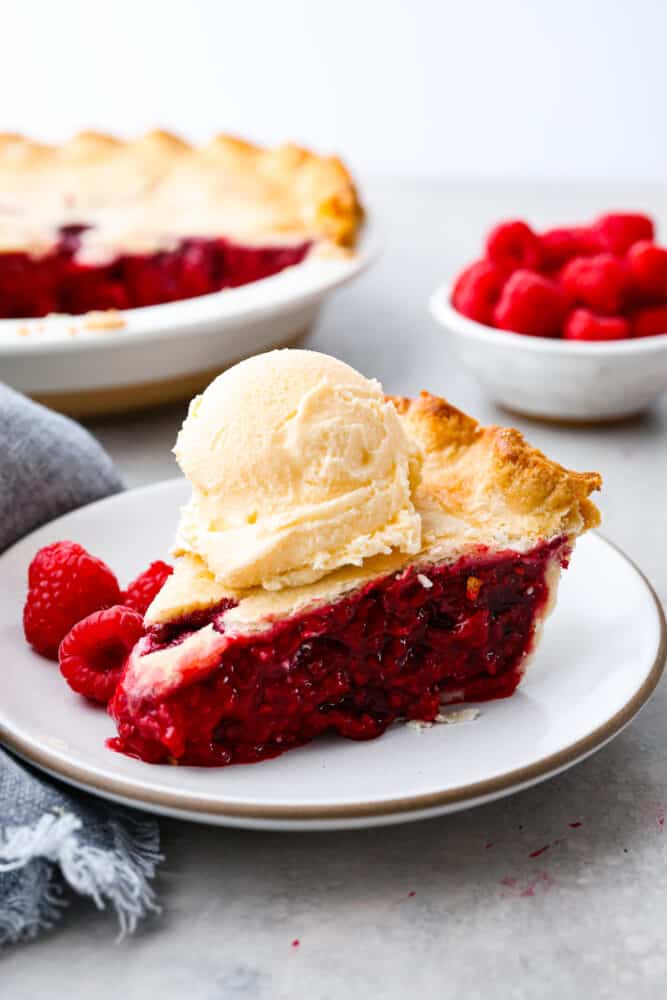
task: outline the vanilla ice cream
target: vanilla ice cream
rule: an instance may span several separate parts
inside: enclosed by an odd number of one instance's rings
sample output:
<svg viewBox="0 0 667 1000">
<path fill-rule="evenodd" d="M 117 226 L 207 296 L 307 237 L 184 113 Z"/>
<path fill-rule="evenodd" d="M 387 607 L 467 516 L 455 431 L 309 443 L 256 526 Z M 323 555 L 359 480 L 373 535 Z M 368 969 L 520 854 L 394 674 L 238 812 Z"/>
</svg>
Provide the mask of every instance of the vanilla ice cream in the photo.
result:
<svg viewBox="0 0 667 1000">
<path fill-rule="evenodd" d="M 192 499 L 182 512 L 175 555 L 189 552 L 198 555 L 221 584 L 235 590 L 261 585 L 268 590 L 310 583 L 343 565 L 358 565 L 375 554 L 396 551 L 412 554 L 421 550 L 421 521 L 411 499 L 419 473 L 419 455 L 404 432 L 393 404 L 385 401 L 381 386 L 336 359 L 311 351 L 278 350 L 251 358 L 222 373 L 191 405 L 175 447 L 176 458 L 192 486 Z"/>
</svg>

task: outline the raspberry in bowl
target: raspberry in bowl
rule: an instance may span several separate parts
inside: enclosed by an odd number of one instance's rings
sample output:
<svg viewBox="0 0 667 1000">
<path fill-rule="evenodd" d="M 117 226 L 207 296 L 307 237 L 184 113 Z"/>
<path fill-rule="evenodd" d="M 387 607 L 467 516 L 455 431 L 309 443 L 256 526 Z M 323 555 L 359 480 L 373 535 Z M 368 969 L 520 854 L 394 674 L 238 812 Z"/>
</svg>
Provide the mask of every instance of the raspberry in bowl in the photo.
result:
<svg viewBox="0 0 667 1000">
<path fill-rule="evenodd" d="M 479 259 L 463 269 L 452 283 L 441 285 L 431 298 L 431 313 L 448 334 L 458 356 L 497 401 L 508 408 L 533 417 L 578 422 L 604 421 L 629 417 L 643 411 L 667 386 L 667 250 L 657 243 L 654 221 L 644 214 L 611 212 L 588 224 L 537 231 L 521 219 L 500 223 L 489 232 Z"/>
</svg>

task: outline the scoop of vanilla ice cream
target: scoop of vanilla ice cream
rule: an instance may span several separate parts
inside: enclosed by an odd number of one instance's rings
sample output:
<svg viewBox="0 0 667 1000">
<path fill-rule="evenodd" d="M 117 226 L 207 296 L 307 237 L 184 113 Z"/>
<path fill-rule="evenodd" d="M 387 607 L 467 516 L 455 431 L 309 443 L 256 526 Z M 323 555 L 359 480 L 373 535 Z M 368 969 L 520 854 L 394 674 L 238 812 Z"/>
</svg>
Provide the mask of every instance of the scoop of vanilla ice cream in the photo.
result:
<svg viewBox="0 0 667 1000">
<path fill-rule="evenodd" d="M 260 585 L 270 590 L 313 582 L 341 565 L 360 565 L 365 558 L 396 549 L 409 554 L 420 550 L 421 522 L 411 497 L 419 475 L 419 454 L 406 436 L 394 406 L 384 399 L 380 383 L 367 379 L 341 361 L 319 353 L 299 350 L 276 350 L 247 360 L 222 373 L 192 402 L 174 448 L 178 462 L 193 488 L 192 499 L 182 511 L 175 554 L 196 553 L 220 583 L 236 590 Z"/>
</svg>

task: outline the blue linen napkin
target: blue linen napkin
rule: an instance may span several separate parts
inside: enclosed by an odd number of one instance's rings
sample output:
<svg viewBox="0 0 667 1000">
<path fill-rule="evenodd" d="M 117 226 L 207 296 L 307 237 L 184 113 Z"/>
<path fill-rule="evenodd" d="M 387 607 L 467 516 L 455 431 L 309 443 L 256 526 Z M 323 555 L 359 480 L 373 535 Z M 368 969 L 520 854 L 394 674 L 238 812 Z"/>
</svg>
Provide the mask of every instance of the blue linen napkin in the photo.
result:
<svg viewBox="0 0 667 1000">
<path fill-rule="evenodd" d="M 91 899 L 100 910 L 111 905 L 118 917 L 121 935 L 134 930 L 139 920 L 157 908 L 151 880 L 160 859 L 158 827 L 155 820 L 77 792 L 42 775 L 0 748 L 0 946 L 31 938 L 54 924 L 66 903 L 68 888 Z M 122 483 L 108 455 L 84 428 L 0 384 L 0 553 L 31 530 L 68 511 L 122 489 Z"/>
</svg>

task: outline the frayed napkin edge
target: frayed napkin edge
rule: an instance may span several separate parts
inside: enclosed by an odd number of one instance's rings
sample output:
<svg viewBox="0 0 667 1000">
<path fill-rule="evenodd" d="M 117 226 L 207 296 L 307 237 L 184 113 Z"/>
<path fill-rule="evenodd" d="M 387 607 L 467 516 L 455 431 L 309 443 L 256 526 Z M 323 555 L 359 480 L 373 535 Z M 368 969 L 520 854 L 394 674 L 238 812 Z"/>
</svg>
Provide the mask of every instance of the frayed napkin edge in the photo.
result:
<svg viewBox="0 0 667 1000">
<path fill-rule="evenodd" d="M 107 850 L 83 844 L 77 834 L 84 824 L 75 814 L 64 812 L 44 814 L 33 826 L 7 827 L 0 835 L 0 875 L 21 869 L 32 878 L 18 894 L 0 901 L 0 946 L 34 938 L 40 931 L 52 929 L 67 902 L 54 876 L 58 868 L 65 883 L 81 895 L 89 897 L 101 911 L 110 903 L 119 921 L 118 941 L 134 931 L 138 923 L 150 913 L 160 913 L 150 881 L 163 857 L 159 850 L 159 834 L 153 822 L 122 815 L 127 828 L 111 822 L 115 847 Z"/>
</svg>

